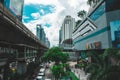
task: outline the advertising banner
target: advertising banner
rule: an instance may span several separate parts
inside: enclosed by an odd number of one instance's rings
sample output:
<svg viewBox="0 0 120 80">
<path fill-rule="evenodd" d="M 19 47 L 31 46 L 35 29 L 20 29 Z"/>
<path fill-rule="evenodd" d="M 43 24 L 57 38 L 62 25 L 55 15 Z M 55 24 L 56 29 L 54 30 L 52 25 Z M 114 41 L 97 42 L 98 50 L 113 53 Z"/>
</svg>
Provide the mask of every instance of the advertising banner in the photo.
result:
<svg viewBox="0 0 120 80">
<path fill-rule="evenodd" d="M 9 7 L 13 14 L 17 16 L 15 17 L 18 17 L 21 21 L 22 19 L 22 14 L 23 8 L 24 0 L 10 0 L 10 2 Z"/>
</svg>

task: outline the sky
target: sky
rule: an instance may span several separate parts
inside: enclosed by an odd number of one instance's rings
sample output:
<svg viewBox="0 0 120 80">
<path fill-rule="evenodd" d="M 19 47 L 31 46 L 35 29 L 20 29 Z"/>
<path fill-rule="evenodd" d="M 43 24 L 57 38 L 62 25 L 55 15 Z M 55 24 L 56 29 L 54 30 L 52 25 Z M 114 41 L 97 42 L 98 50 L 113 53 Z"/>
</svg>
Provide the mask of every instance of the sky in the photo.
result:
<svg viewBox="0 0 120 80">
<path fill-rule="evenodd" d="M 41 24 L 44 29 L 45 33 L 46 33 L 46 37 L 49 39 L 51 47 L 53 46 L 57 46 L 59 41 L 59 31 L 64 19 L 66 15 L 71 15 L 71 17 L 75 18 L 75 20 L 81 19 L 77 17 L 77 12 L 81 10 L 85 10 L 88 11 L 89 7 L 87 4 L 87 0 L 26 0 L 24 1 L 23 18 L 23 22 L 26 26 L 28 28 L 36 35 L 36 24 Z"/>
</svg>

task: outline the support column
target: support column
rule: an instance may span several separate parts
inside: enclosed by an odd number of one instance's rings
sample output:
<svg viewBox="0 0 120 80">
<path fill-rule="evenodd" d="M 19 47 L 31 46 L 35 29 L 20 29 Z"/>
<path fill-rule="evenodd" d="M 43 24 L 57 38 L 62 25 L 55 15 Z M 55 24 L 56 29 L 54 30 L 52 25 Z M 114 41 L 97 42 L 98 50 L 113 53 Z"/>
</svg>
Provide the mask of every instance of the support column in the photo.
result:
<svg viewBox="0 0 120 80">
<path fill-rule="evenodd" d="M 26 73 L 27 67 L 27 65 L 25 61 L 18 61 L 17 69 L 17 73 L 19 73 L 21 75 L 25 73 Z"/>
</svg>

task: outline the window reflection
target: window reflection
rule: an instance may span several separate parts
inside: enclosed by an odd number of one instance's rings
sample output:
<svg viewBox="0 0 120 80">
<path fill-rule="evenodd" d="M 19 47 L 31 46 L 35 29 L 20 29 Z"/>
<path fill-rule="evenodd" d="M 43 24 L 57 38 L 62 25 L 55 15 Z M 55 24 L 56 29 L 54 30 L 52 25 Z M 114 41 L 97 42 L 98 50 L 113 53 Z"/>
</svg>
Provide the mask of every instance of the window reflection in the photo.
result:
<svg viewBox="0 0 120 80">
<path fill-rule="evenodd" d="M 118 21 L 114 21 L 110 22 L 111 34 L 112 41 L 113 47 L 120 48 L 120 20 L 116 20 Z"/>
<path fill-rule="evenodd" d="M 105 13 L 105 3 L 104 3 L 98 7 L 90 16 L 90 17 L 94 22 L 96 20 Z"/>
</svg>

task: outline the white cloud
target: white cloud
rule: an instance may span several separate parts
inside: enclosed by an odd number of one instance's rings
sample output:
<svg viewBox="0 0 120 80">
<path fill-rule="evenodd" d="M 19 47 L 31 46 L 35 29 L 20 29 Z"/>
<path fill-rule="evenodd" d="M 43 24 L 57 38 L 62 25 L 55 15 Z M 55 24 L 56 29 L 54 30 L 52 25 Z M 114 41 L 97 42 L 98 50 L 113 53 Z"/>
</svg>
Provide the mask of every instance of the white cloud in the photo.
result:
<svg viewBox="0 0 120 80">
<path fill-rule="evenodd" d="M 40 10 L 40 11 L 43 15 L 45 13 L 43 9 Z"/>
<path fill-rule="evenodd" d="M 40 17 L 40 16 L 39 12 L 35 13 L 32 13 L 31 16 L 35 19 L 39 19 Z"/>
<path fill-rule="evenodd" d="M 53 4 L 53 5 L 59 2 L 57 1 L 59 0 L 25 0 L 24 3 L 27 4 L 40 4 L 49 5 Z"/>
<path fill-rule="evenodd" d="M 80 18 L 77 17 L 77 12 L 84 9 L 85 10 L 87 11 L 88 9 L 88 7 L 86 3 L 87 0 L 25 0 L 25 4 L 39 4 L 50 5 L 54 5 L 55 7 L 55 9 L 56 11 L 50 14 L 44 15 L 46 16 L 41 16 L 41 18 L 37 20 L 35 20 L 25 24 L 30 30 L 32 30 L 33 33 L 36 33 L 35 28 L 36 28 L 36 24 L 41 24 L 50 23 L 52 26 L 48 28 L 44 26 L 43 26 L 45 30 L 46 34 L 46 35 L 50 41 L 52 47 L 53 46 L 58 44 L 59 36 L 59 30 L 62 24 L 63 20 L 64 19 L 66 15 L 70 15 L 76 19 L 76 20 Z M 37 17 L 38 13 L 34 13 L 31 15 L 35 18 Z M 45 12 L 41 10 L 43 9 L 39 10 L 44 13 Z"/>
<path fill-rule="evenodd" d="M 27 19 L 30 18 L 24 15 L 23 16 L 24 19 Z"/>
</svg>

